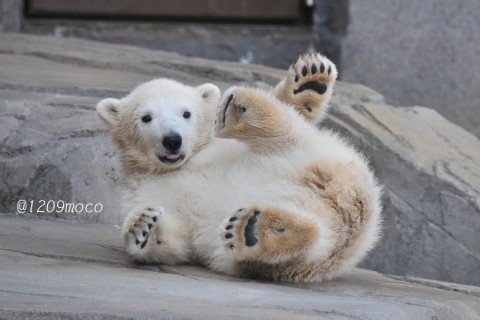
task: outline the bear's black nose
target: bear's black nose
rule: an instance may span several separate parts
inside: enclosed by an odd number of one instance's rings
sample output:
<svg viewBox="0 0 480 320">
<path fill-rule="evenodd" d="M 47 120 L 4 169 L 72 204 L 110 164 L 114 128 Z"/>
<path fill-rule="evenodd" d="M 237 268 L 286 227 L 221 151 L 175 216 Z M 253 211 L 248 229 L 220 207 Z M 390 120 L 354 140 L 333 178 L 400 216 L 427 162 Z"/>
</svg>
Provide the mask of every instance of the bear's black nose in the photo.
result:
<svg viewBox="0 0 480 320">
<path fill-rule="evenodd" d="M 168 135 L 163 138 L 162 143 L 166 150 L 173 152 L 177 151 L 181 146 L 182 144 L 182 138 L 179 134 L 175 133 L 169 133 Z"/>
</svg>

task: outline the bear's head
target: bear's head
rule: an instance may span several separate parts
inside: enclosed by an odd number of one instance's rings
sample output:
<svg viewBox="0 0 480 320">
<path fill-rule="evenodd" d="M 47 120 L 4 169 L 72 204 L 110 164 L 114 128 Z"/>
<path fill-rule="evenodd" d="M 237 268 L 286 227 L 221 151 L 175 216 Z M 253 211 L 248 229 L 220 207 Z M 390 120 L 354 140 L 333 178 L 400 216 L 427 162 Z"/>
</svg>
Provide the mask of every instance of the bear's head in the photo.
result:
<svg viewBox="0 0 480 320">
<path fill-rule="evenodd" d="M 99 102 L 96 107 L 97 113 L 110 129 L 113 141 L 119 150 L 122 167 L 125 174 L 146 173 L 160 174 L 174 170 L 180 167 L 193 155 L 210 141 L 214 113 L 220 98 L 220 91 L 218 87 L 212 84 L 204 84 L 197 87 L 187 86 L 169 79 L 157 79 L 140 85 L 122 99 L 107 98 Z"/>
</svg>

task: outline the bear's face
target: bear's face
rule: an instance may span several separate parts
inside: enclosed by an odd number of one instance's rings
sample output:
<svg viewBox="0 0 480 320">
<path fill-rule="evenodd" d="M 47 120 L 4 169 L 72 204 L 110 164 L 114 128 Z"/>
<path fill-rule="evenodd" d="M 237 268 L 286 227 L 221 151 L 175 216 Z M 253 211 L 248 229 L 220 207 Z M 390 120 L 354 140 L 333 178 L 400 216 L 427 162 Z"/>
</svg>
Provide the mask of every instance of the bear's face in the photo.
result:
<svg viewBox="0 0 480 320">
<path fill-rule="evenodd" d="M 119 149 L 123 169 L 125 173 L 154 173 L 159 174 L 179 168 L 183 164 L 195 153 L 210 141 L 213 118 L 213 113 L 220 98 L 220 91 L 214 84 L 205 84 L 198 87 L 186 86 L 172 80 L 164 79 L 158 79 L 140 85 L 128 95 L 120 100 L 111 98 L 105 99 L 98 103 L 97 112 L 101 119 L 109 126 L 114 142 Z"/>
</svg>

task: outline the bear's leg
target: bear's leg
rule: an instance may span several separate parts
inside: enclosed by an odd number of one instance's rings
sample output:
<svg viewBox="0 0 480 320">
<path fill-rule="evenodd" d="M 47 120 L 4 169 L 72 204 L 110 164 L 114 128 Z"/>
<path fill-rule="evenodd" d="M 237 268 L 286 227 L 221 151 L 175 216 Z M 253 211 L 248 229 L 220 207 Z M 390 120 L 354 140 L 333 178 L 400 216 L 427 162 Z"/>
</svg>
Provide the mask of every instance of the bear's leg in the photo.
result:
<svg viewBox="0 0 480 320">
<path fill-rule="evenodd" d="M 306 253 L 318 237 L 319 230 L 314 222 L 283 209 L 270 206 L 254 206 L 247 209 L 240 209 L 234 215 L 224 222 L 222 237 L 227 254 L 233 255 L 233 259 L 238 262 L 253 261 L 271 264 L 275 264 L 287 261 Z"/>
<path fill-rule="evenodd" d="M 300 56 L 296 63 L 289 68 L 287 76 L 275 87 L 274 92 L 275 96 L 280 100 L 292 106 L 302 114 L 309 122 L 316 123 L 320 122 L 325 115 L 328 108 L 327 105 L 332 95 L 333 87 L 337 77 L 337 71 L 335 65 L 327 58 L 317 53 L 313 54 L 307 54 Z"/>
<path fill-rule="evenodd" d="M 167 217 L 161 208 L 144 208 L 139 210 L 136 210 L 127 216 L 124 222 L 122 231 L 126 250 L 132 257 L 139 261 L 146 262 L 151 262 L 167 264 L 181 263 L 188 262 L 189 251 L 186 243 L 181 221 L 176 221 L 173 216 Z"/>
</svg>

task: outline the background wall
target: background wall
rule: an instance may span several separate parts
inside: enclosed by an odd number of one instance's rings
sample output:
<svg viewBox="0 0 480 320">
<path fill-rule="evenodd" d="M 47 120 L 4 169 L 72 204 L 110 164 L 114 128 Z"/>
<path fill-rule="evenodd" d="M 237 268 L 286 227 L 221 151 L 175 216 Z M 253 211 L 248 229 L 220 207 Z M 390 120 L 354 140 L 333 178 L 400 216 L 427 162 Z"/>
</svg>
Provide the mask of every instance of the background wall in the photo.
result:
<svg viewBox="0 0 480 320">
<path fill-rule="evenodd" d="M 364 0 L 350 2 L 350 22 L 347 36 L 343 43 L 341 65 L 341 73 L 343 80 L 362 83 L 379 91 L 385 96 L 388 102 L 394 105 L 418 105 L 427 106 L 436 110 L 450 120 L 480 137 L 480 0 L 449 1 L 443 0 L 400 1 Z"/>
<path fill-rule="evenodd" d="M 19 32 L 21 28 L 21 24 L 23 19 L 23 1 L 19 0 L 0 0 L 0 31 L 9 32 Z"/>
</svg>

